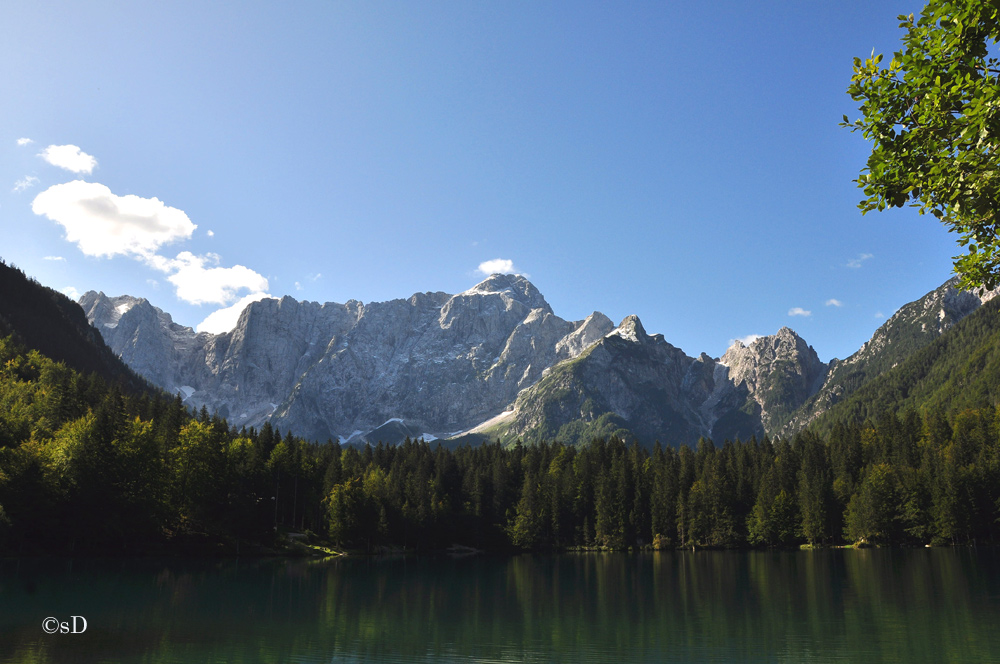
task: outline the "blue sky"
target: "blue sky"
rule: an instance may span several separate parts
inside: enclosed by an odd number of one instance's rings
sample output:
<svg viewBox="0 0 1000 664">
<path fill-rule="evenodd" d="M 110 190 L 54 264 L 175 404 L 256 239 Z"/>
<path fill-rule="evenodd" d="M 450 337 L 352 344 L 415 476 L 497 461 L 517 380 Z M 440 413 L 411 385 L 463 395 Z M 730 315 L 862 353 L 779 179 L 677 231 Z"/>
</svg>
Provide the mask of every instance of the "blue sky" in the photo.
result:
<svg viewBox="0 0 1000 664">
<path fill-rule="evenodd" d="M 144 296 L 185 325 L 226 326 L 220 311 L 261 293 L 316 301 L 385 300 L 423 291 L 461 292 L 481 280 L 480 265 L 489 262 L 527 274 L 562 318 L 579 319 L 598 309 L 617 321 L 632 313 L 688 354 L 721 355 L 732 339 L 793 327 L 826 359 L 849 356 L 896 308 L 938 286 L 950 276 L 954 239 L 934 220 L 907 210 L 860 216 L 855 178 L 869 151 L 864 139 L 838 127 L 842 114 L 858 115 L 846 93 L 853 57 L 898 49 L 897 14 L 920 10 L 919 2 L 866 2 L 558 3 L 340 3 L 9 3 L 0 27 L 0 256 L 52 288 Z"/>
</svg>

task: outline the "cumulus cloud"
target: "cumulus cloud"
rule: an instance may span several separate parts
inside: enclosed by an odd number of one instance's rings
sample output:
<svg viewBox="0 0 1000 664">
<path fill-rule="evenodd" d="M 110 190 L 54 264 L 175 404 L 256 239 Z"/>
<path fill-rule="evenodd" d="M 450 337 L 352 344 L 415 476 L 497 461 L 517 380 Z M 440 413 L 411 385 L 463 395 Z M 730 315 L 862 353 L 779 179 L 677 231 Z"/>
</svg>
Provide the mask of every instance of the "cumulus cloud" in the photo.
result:
<svg viewBox="0 0 1000 664">
<path fill-rule="evenodd" d="M 214 334 L 218 334 L 230 331 L 236 326 L 240 315 L 249 303 L 273 297 L 265 292 L 255 292 L 242 298 L 231 306 L 215 311 L 195 327 L 198 332 L 208 332 Z"/>
<path fill-rule="evenodd" d="M 788 312 L 788 316 L 798 316 L 807 317 L 811 316 L 812 312 L 804 309 L 800 307 L 792 307 Z"/>
<path fill-rule="evenodd" d="M 854 269 L 857 269 L 861 267 L 863 262 L 872 258 L 873 258 L 873 255 L 868 253 L 863 253 L 858 255 L 858 257 L 851 259 L 847 262 L 846 267 Z"/>
<path fill-rule="evenodd" d="M 842 301 L 833 298 L 826 300 L 825 305 L 828 306 L 842 307 L 843 305 Z"/>
<path fill-rule="evenodd" d="M 75 301 L 79 299 L 81 295 L 75 287 L 69 286 L 62 289 L 61 290 L 62 293 L 71 299 Z"/>
<path fill-rule="evenodd" d="M 34 176 L 27 176 L 20 180 L 16 181 L 12 191 L 18 193 L 27 189 L 33 186 L 39 182 L 39 178 Z"/>
<path fill-rule="evenodd" d="M 174 285 L 178 298 L 192 304 L 204 304 L 209 303 L 223 305 L 233 302 L 241 290 L 248 290 L 254 293 L 263 293 L 269 288 L 268 279 L 246 266 L 219 267 L 220 256 L 211 253 L 201 256 L 185 251 L 178 254 L 176 258 L 170 259 L 156 255 L 147 256 L 146 262 L 155 269 L 168 274 L 167 280 Z"/>
<path fill-rule="evenodd" d="M 29 138 L 24 137 L 17 139 L 17 141 L 16 142 L 18 146 L 24 146 L 33 143 L 33 140 Z"/>
<path fill-rule="evenodd" d="M 497 273 L 506 274 L 525 274 L 515 267 L 512 260 L 498 258 L 481 262 L 478 267 L 477 271 L 487 276 Z"/>
<path fill-rule="evenodd" d="M 76 173 L 90 174 L 97 165 L 96 158 L 82 151 L 77 145 L 48 145 L 39 155 L 48 163 L 63 169 Z"/>
<path fill-rule="evenodd" d="M 78 180 L 55 185 L 38 194 L 31 205 L 35 214 L 45 216 L 64 227 L 66 239 L 76 244 L 83 253 L 90 256 L 110 257 L 118 254 L 148 256 L 163 245 L 177 240 L 190 238 L 196 227 L 183 211 L 166 205 L 156 198 L 143 198 L 133 195 L 117 196 L 105 185 Z"/>
</svg>

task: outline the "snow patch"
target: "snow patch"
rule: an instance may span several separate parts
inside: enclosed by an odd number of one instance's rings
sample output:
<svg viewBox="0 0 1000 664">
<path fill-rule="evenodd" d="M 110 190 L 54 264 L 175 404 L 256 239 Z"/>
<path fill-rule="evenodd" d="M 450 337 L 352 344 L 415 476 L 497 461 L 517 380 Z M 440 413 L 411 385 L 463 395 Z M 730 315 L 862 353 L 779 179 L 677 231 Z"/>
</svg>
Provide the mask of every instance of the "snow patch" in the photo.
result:
<svg viewBox="0 0 1000 664">
<path fill-rule="evenodd" d="M 185 400 L 189 399 L 195 392 L 196 390 L 193 386 L 186 385 L 179 387 L 178 392 L 182 394 L 182 399 Z"/>
</svg>

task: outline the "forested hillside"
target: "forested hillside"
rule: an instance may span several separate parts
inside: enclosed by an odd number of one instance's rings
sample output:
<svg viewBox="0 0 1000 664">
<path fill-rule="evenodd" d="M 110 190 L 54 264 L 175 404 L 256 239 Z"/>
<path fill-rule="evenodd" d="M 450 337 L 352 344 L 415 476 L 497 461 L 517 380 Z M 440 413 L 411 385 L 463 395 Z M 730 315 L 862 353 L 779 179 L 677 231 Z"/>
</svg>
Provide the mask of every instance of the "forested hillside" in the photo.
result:
<svg viewBox="0 0 1000 664">
<path fill-rule="evenodd" d="M 237 546 L 238 541 L 270 542 L 276 523 L 302 528 L 323 528 L 320 488 L 328 459 L 340 450 L 335 446 L 310 446 L 290 436 L 281 439 L 269 426 L 250 434 L 231 431 L 223 420 L 207 416 L 191 417 L 177 398 L 149 394 L 129 395 L 96 374 L 84 375 L 25 348 L 7 336 L 0 344 L 0 550 L 19 552 L 138 552 L 157 548 L 167 542 Z"/>
<path fill-rule="evenodd" d="M 961 411 L 948 418 L 938 413 L 884 414 L 872 421 L 834 426 L 825 440 L 807 432 L 789 441 L 700 442 L 697 448 L 647 450 L 612 438 L 578 448 L 555 444 L 445 448 L 420 442 L 359 448 L 309 444 L 271 429 L 235 431 L 218 417 L 191 417 L 176 398 L 126 395 L 94 374 L 85 376 L 23 347 L 9 337 L 0 343 L 0 550 L 23 553 L 140 552 L 166 549 L 229 552 L 273 543 L 276 529 L 309 531 L 338 545 L 369 551 L 385 545 L 423 551 L 458 543 L 487 548 L 559 549 L 569 547 L 727 547 L 851 543 L 948 543 L 995 539 L 1000 495 L 1000 413 L 994 408 Z"/>
<path fill-rule="evenodd" d="M 122 383 L 125 390 L 132 391 L 153 389 L 133 372 L 107 347 L 98 331 L 90 325 L 82 308 L 68 297 L 29 278 L 22 271 L 0 260 L 0 336 L 14 334 L 22 344 L 81 372 L 96 372 L 109 381 Z"/>
<path fill-rule="evenodd" d="M 993 299 L 955 325 L 952 329 L 923 348 L 910 355 L 886 372 L 862 384 L 853 394 L 816 421 L 812 427 L 819 432 L 827 432 L 838 422 L 860 422 L 886 411 L 897 412 L 907 409 L 954 414 L 965 409 L 996 405 L 1000 400 L 1000 299 Z"/>
<path fill-rule="evenodd" d="M 867 383 L 808 430 L 789 439 L 701 440 L 695 448 L 628 445 L 615 435 L 612 423 L 581 446 L 551 442 L 441 446 L 407 440 L 403 445 L 348 446 L 309 443 L 265 424 L 259 429 L 237 429 L 205 409 L 192 415 L 178 398 L 156 392 L 126 369 L 82 322 L 78 305 L 0 264 L 2 324 L 15 333 L 0 339 L 0 553 L 271 552 L 283 532 L 294 531 L 349 549 L 373 551 L 395 546 L 418 551 L 444 548 L 456 543 L 492 549 L 731 547 L 853 543 L 912 544 L 994 541 L 1000 521 L 1000 302 L 993 300 L 876 380 Z"/>
</svg>

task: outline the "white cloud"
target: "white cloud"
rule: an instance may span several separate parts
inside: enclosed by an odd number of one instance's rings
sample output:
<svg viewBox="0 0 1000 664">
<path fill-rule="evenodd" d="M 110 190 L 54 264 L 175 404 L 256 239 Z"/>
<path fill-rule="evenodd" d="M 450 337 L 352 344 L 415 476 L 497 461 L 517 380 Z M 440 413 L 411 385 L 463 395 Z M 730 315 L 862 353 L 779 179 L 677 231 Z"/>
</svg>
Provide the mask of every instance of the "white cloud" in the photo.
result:
<svg viewBox="0 0 1000 664">
<path fill-rule="evenodd" d="M 876 319 L 880 319 L 884 318 L 884 314 L 880 311 L 877 311 L 874 315 L 874 316 Z"/>
<path fill-rule="evenodd" d="M 18 146 L 24 146 L 33 143 L 33 140 L 29 138 L 24 137 L 17 139 L 17 141 L 16 142 Z"/>
<path fill-rule="evenodd" d="M 207 230 L 206 233 L 208 237 L 214 237 L 214 231 L 210 230 Z"/>
<path fill-rule="evenodd" d="M 231 306 L 215 311 L 195 327 L 198 332 L 206 332 L 217 334 L 231 331 L 236 325 L 242 312 L 250 303 L 272 297 L 271 295 L 265 292 L 255 292 L 242 298 Z"/>
<path fill-rule="evenodd" d="M 303 290 L 303 288 L 300 282 L 296 281 L 295 283 L 294 281 L 294 286 L 297 291 L 299 291 Z"/>
<path fill-rule="evenodd" d="M 233 305 L 209 315 L 199 326 L 214 330 L 231 329 L 246 303 L 268 297 L 269 280 L 250 268 L 240 265 L 223 267 L 217 254 L 196 255 L 184 250 L 171 259 L 156 252 L 165 244 L 190 238 L 197 227 L 182 210 L 167 206 L 157 198 L 143 198 L 133 195 L 117 196 L 105 185 L 76 180 L 50 187 L 37 195 L 32 203 L 33 213 L 47 217 L 64 227 L 66 240 L 75 243 L 85 255 L 98 257 L 129 256 L 164 274 L 174 287 L 178 299 L 193 304 Z M 152 285 L 157 286 L 156 280 L 146 280 Z"/>
<path fill-rule="evenodd" d="M 506 274 L 524 274 L 514 266 L 512 260 L 497 258 L 480 263 L 477 269 L 477 271 L 487 276 L 497 273 Z"/>
<path fill-rule="evenodd" d="M 77 145 L 48 145 L 39 155 L 47 162 L 53 165 L 75 173 L 90 174 L 97 165 L 96 158 L 82 151 Z"/>
<path fill-rule="evenodd" d="M 18 193 L 27 189 L 33 186 L 39 182 L 39 178 L 34 176 L 27 176 L 20 180 L 16 181 L 12 191 Z"/>
<path fill-rule="evenodd" d="M 72 286 L 69 286 L 62 289 L 61 290 L 62 293 L 71 299 L 75 301 L 79 299 L 81 294 Z"/>
<path fill-rule="evenodd" d="M 811 316 L 812 312 L 804 309 L 800 307 L 792 307 L 788 312 L 788 316 L 798 316 L 807 317 Z"/>
<path fill-rule="evenodd" d="M 64 257 L 60 256 L 49 255 L 51 256 L 47 256 L 43 257 L 43 260 L 54 261 L 65 261 Z"/>
<path fill-rule="evenodd" d="M 34 214 L 45 216 L 64 227 L 67 241 L 75 242 L 84 255 L 110 257 L 118 254 L 148 256 L 162 245 L 181 239 L 190 238 L 196 226 L 183 211 L 167 206 L 155 197 L 148 199 L 132 195 L 116 196 L 105 185 L 78 180 L 50 187 L 37 195 L 32 204 Z"/>
<path fill-rule="evenodd" d="M 860 268 L 863 262 L 872 258 L 873 258 L 873 255 L 868 253 L 861 253 L 858 257 L 851 259 L 847 262 L 846 267 L 854 269 Z"/>
<path fill-rule="evenodd" d="M 730 345 L 736 341 L 740 341 L 743 345 L 748 346 L 758 339 L 764 335 L 754 334 L 750 334 L 743 337 L 738 338 L 730 340 Z"/>
<path fill-rule="evenodd" d="M 828 306 L 843 307 L 843 302 L 836 299 L 832 298 L 826 301 L 824 305 Z"/>
<path fill-rule="evenodd" d="M 263 293 L 269 288 L 268 280 L 258 273 L 242 265 L 236 265 L 232 267 L 218 267 L 220 256 L 210 253 L 200 257 L 187 251 L 179 253 L 175 259 L 170 259 L 157 255 L 146 256 L 147 264 L 160 271 L 168 274 L 167 280 L 173 284 L 178 298 L 192 304 L 213 303 L 223 305 L 228 304 L 238 297 L 239 292 L 245 289 L 255 293 Z"/>
</svg>

